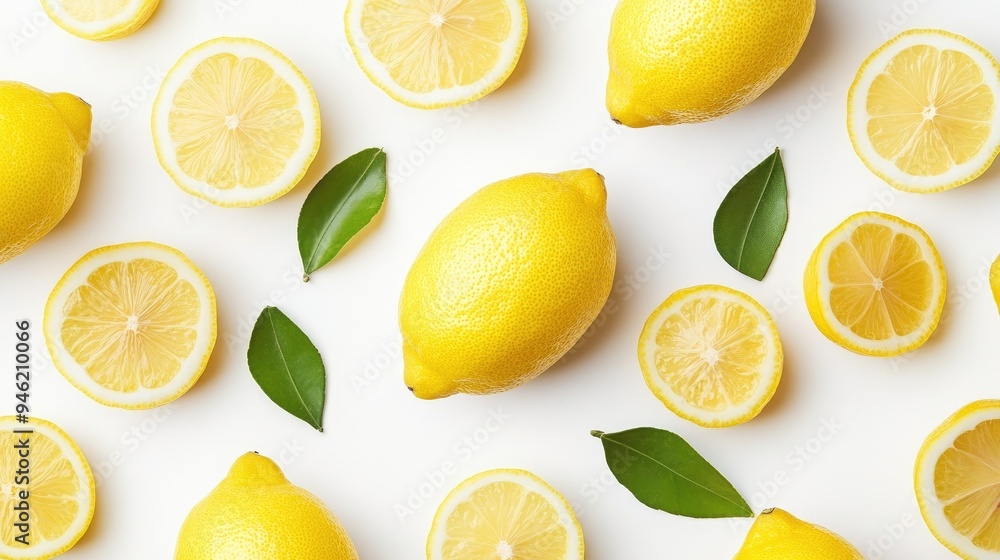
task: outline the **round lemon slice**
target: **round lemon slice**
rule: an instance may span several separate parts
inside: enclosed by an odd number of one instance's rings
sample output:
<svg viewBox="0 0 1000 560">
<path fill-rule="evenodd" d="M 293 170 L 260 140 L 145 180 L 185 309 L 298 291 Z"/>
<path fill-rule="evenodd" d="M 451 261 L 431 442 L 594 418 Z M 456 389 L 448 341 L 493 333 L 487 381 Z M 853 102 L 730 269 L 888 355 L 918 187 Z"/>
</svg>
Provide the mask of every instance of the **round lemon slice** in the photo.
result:
<svg viewBox="0 0 1000 560">
<path fill-rule="evenodd" d="M 370 80 L 397 101 L 417 108 L 434 108 L 464 104 L 483 97 L 500 86 L 513 72 L 523 48 L 527 33 L 527 10 L 523 0 L 466 0 L 459 2 L 448 0 L 350 0 L 345 13 L 346 34 L 357 61 Z"/>
<path fill-rule="evenodd" d="M 975 179 L 987 169 L 1000 151 L 1000 124 L 997 107 L 1000 96 L 1000 65 L 987 51 L 964 37 L 940 30 L 919 29 L 900 33 L 869 56 L 861 66 L 848 94 L 848 129 L 855 151 L 869 169 L 892 186 L 905 191 L 924 193 L 954 188 Z"/>
<path fill-rule="evenodd" d="M 1000 560 L 1000 473 L 1000 400 L 983 400 L 968 404 L 946 420 L 928 436 L 919 451 L 915 465 L 914 484 L 920 511 L 929 529 L 942 544 L 960 557 L 969 560 Z"/>
<path fill-rule="evenodd" d="M 166 75 L 152 108 L 152 133 L 157 156 L 162 166 L 182 190 L 220 206 L 254 206 L 276 199 L 289 191 L 301 180 L 318 151 L 320 142 L 320 119 L 318 103 L 312 88 L 302 73 L 280 52 L 259 41 L 243 38 L 219 38 L 201 44 L 186 52 Z"/>
<path fill-rule="evenodd" d="M 0 558 L 22 560 L 42 560 L 59 556 L 74 546 L 86 532 L 92 520 L 96 504 L 95 482 L 91 469 L 79 448 L 65 432 L 53 423 L 32 417 L 25 423 L 17 422 L 13 416 L 3 416 L 0 420 L 0 485 L 4 490 L 0 498 Z M 21 452 L 28 454 L 22 464 Z M 16 523 L 25 523 L 27 527 L 18 527 Z M 18 474 L 17 470 L 23 470 L 27 473 Z M 27 503 L 27 512 L 22 506 Z"/>
<path fill-rule="evenodd" d="M 826 236 L 812 254 L 804 275 L 804 298 L 813 321 L 826 337 L 845 348 L 860 354 L 876 356 L 893 356 L 918 348 L 929 338 L 939 322 L 946 295 L 946 275 L 940 256 L 929 236 L 917 226 L 892 215 L 874 212 L 863 212 L 850 217 Z"/>
<path fill-rule="evenodd" d="M 783 364 L 783 354 L 776 325 L 767 311 L 756 301 L 744 293 L 719 285 L 701 285 L 675 291 L 650 315 L 640 335 L 638 357 L 647 385 L 669 410 L 683 418 L 705 427 L 725 427 L 748 421 L 757 415 L 771 399 L 780 380 Z"/>
<path fill-rule="evenodd" d="M 584 544 L 582 530 L 569 504 L 562 495 L 537 476 L 527 471 L 515 469 L 497 469 L 478 474 L 461 483 L 449 493 L 436 512 L 427 544 L 427 560 L 480 560 L 485 559 L 510 560 L 584 560 Z"/>
<path fill-rule="evenodd" d="M 129 409 L 146 409 L 165 404 L 184 394 L 201 377 L 216 341 L 216 301 L 211 285 L 199 269 L 184 255 L 175 249 L 149 241 L 104 247 L 88 253 L 69 269 L 55 287 L 46 304 L 43 325 L 47 345 L 55 366 L 68 381 L 94 400 L 105 405 Z"/>
<path fill-rule="evenodd" d="M 138 30 L 151 17 L 160 0 L 40 0 L 43 8 L 54 22 L 69 33 L 85 39 L 100 41 L 112 40 L 122 38 Z"/>
</svg>

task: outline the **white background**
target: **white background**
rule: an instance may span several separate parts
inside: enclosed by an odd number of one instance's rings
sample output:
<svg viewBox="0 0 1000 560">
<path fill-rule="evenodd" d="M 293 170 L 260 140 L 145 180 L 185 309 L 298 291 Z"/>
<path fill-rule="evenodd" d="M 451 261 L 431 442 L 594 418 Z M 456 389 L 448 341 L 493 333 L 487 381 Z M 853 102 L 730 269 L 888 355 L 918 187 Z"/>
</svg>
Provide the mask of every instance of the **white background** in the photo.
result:
<svg viewBox="0 0 1000 560">
<path fill-rule="evenodd" d="M 493 467 L 525 467 L 546 479 L 578 507 L 590 560 L 730 559 L 744 538 L 746 525 L 725 520 L 691 520 L 648 509 L 609 478 L 600 443 L 587 433 L 651 425 L 677 431 L 713 462 L 756 507 L 777 506 L 843 534 L 870 558 L 921 559 L 949 558 L 920 521 L 912 490 L 912 463 L 922 439 L 944 418 L 971 400 L 998 396 L 1000 319 L 987 287 L 987 267 L 1000 249 L 1000 165 L 966 187 L 925 197 L 894 191 L 867 171 L 851 148 L 845 128 L 846 92 L 861 61 L 890 35 L 910 27 L 939 27 L 962 34 L 1000 54 L 1000 4 L 989 0 L 820 0 L 813 28 L 796 62 L 774 87 L 746 109 L 713 123 L 632 130 L 611 125 L 604 107 L 607 32 L 613 1 L 529 0 L 530 31 L 524 56 L 509 83 L 472 107 L 428 112 L 400 106 L 367 81 L 347 50 L 341 20 L 344 0 L 165 0 L 143 30 L 107 45 L 77 39 L 48 22 L 36 1 L 6 0 L 0 4 L 0 77 L 82 96 L 112 131 L 94 139 L 78 200 L 65 221 L 33 248 L 0 268 L 0 363 L 12 364 L 13 320 L 31 317 L 40 361 L 31 398 L 35 412 L 70 431 L 99 475 L 97 514 L 88 534 L 66 557 L 76 559 L 171 559 L 176 534 L 188 510 L 220 481 L 235 458 L 251 449 L 281 460 L 289 479 L 322 497 L 344 522 L 364 560 L 420 559 L 434 510 L 449 489 L 468 476 Z M 405 273 L 429 232 L 462 199 L 491 181 L 530 171 L 557 171 L 591 165 L 607 177 L 608 211 L 619 242 L 618 284 L 602 323 L 568 359 L 523 388 L 496 396 L 418 401 L 402 386 L 396 322 L 397 299 Z M 218 293 L 221 337 L 206 374 L 191 391 L 165 410 L 132 412 L 103 407 L 80 394 L 48 364 L 39 327 L 45 298 L 60 276 L 80 256 L 99 245 L 149 239 L 181 248 L 204 270 Z M 287 54 L 311 80 L 320 101 L 324 133 L 320 154 L 300 187 L 277 201 L 251 210 L 208 207 L 176 188 L 155 160 L 148 121 L 157 78 L 189 47 L 222 34 L 259 38 Z M 845 217 L 863 209 L 887 210 L 925 227 L 943 255 L 950 283 L 945 319 L 933 338 L 913 355 L 893 360 L 856 356 L 821 337 L 801 300 L 801 270 L 818 240 Z M 774 313 L 787 359 L 777 396 L 758 418 L 741 426 L 718 430 L 703 429 L 673 416 L 646 389 L 634 354 L 638 334 L 649 312 L 675 289 L 710 281 L 749 292 Z M 348 250 L 302 285 L 294 231 L 298 210 L 309 189 L 334 163 L 368 146 L 384 146 L 389 155 L 390 191 L 383 213 Z M 776 141 L 783 150 L 790 195 L 790 226 L 767 278 L 759 284 L 731 270 L 715 252 L 710 225 L 723 192 Z M 264 304 L 278 304 L 317 342 L 329 370 L 325 434 L 321 434 L 274 406 L 256 386 L 244 365 L 248 329 Z M 448 460 L 458 470 L 401 521 L 396 508 Z M 0 380 L 0 410 L 13 409 L 13 377 Z M 508 416 L 500 430 L 483 437 L 491 410 Z M 482 444 L 472 451 L 462 440 L 478 432 Z M 670 254 L 663 264 L 649 256 L 660 251 Z"/>
</svg>

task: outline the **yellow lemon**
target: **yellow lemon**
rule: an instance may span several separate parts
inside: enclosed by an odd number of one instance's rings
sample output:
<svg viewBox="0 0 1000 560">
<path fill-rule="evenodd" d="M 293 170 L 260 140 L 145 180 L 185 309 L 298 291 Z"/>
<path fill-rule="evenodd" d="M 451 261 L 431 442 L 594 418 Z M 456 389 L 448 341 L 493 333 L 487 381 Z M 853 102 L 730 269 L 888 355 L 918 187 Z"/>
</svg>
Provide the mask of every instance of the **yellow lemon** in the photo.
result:
<svg viewBox="0 0 1000 560">
<path fill-rule="evenodd" d="M 804 298 L 813 321 L 826 337 L 845 348 L 864 355 L 893 356 L 918 348 L 931 336 L 941 317 L 947 289 L 946 275 L 941 258 L 930 237 L 918 226 L 891 215 L 874 212 L 863 212 L 850 217 L 826 236 L 815 249 L 804 273 Z"/>
<path fill-rule="evenodd" d="M 122 38 L 138 30 L 151 17 L 160 0 L 41 0 L 42 6 L 54 22 L 69 33 L 85 39 L 100 41 L 112 40 Z"/>
<path fill-rule="evenodd" d="M 78 97 L 65 93 L 48 94 L 23 83 L 0 81 L 0 159 L 3 163 L 0 167 L 0 264 L 21 253 L 50 231 L 65 215 L 75 200 L 80 184 L 83 158 L 89 142 L 91 125 L 91 107 Z"/>
<path fill-rule="evenodd" d="M 809 31 L 815 12 L 815 0 L 620 0 L 612 17 L 608 49 L 610 69 L 606 98 L 607 108 L 615 120 L 632 127 L 702 122 L 722 117 L 747 105 L 772 85 L 794 60 Z"/>
<path fill-rule="evenodd" d="M 214 293 L 206 277 L 187 257 L 175 249 L 154 243 L 142 242 L 103 247 L 86 254 L 68 270 L 53 290 L 46 304 L 43 325 L 47 345 L 55 366 L 69 382 L 98 403 L 128 409 L 145 409 L 165 404 L 184 394 L 201 377 L 216 341 L 216 303 Z"/>
<path fill-rule="evenodd" d="M 822 527 L 801 520 L 781 509 L 775 508 L 762 511 L 751 527 L 743 545 L 732 560 L 865 560 L 856 548 L 840 536 Z"/>
<path fill-rule="evenodd" d="M 782 374 L 783 355 L 776 325 L 768 312 L 748 295 L 723 286 L 703 285 L 677 291 L 665 300 L 650 316 L 641 333 L 638 348 L 640 365 L 649 388 L 675 414 L 705 427 L 724 427 L 746 422 L 759 414 L 775 392 Z"/>
<path fill-rule="evenodd" d="M 583 560 L 585 555 L 582 529 L 569 504 L 562 495 L 543 480 L 530 472 L 516 469 L 498 469 L 480 473 L 462 482 L 448 494 L 436 512 L 427 542 L 427 560 Z"/>
<path fill-rule="evenodd" d="M 591 168 L 554 174 L 531 173 L 496 182 L 476 192 L 449 214 L 435 229 L 414 262 L 405 281 L 400 302 L 399 319 L 403 340 L 405 384 L 420 398 L 431 399 L 459 393 L 484 394 L 508 390 L 533 379 L 555 363 L 580 338 L 599 313 L 611 292 L 616 262 L 615 238 L 606 214 L 606 193 L 603 178 Z"/>
<path fill-rule="evenodd" d="M 286 194 L 302 179 L 319 149 L 321 130 L 318 101 L 308 80 L 291 61 L 272 47 L 254 39 L 224 37 L 205 42 L 191 49 L 168 71 L 153 104 L 152 131 L 155 149 L 161 165 L 182 190 L 220 206 L 241 207 L 260 205 Z"/>
<path fill-rule="evenodd" d="M 1000 512 L 997 508 L 1000 495 L 1000 400 L 982 400 L 968 404 L 947 419 L 929 435 L 921 447 L 917 456 L 914 478 L 915 490 L 921 513 L 929 529 L 942 544 L 961 558 L 968 560 L 995 560 L 1000 558 Z"/>
<path fill-rule="evenodd" d="M 18 422 L 14 416 L 3 416 L 0 420 L 0 485 L 4 490 L 0 498 L 0 558 L 14 560 L 43 560 L 59 556 L 73 547 L 86 532 L 94 515 L 96 498 L 94 477 L 84 456 L 73 440 L 61 429 L 53 423 L 32 416 L 26 423 Z M 22 450 L 26 453 L 28 466 L 19 465 L 19 455 Z M 27 529 L 26 535 L 17 524 L 24 523 Z M 18 474 L 17 470 L 27 470 L 26 474 Z"/>
<path fill-rule="evenodd" d="M 272 460 L 254 453 L 248 453 L 237 459 L 225 479 L 191 510 L 180 529 L 174 560 L 358 560 L 358 555 L 348 535 L 336 517 L 318 497 L 290 483 L 278 466 Z"/>
<path fill-rule="evenodd" d="M 1000 256 L 997 257 L 991 266 L 989 275 L 989 279 L 994 300 L 1000 311 Z"/>
<path fill-rule="evenodd" d="M 940 191 L 967 183 L 983 173 L 1000 151 L 1000 128 L 997 106 L 1000 95 L 1000 66 L 989 52 L 962 36 L 935 29 L 917 29 L 901 33 L 880 47 L 864 61 L 849 91 L 848 100 L 848 130 L 855 151 L 869 169 L 889 184 L 901 190 L 923 193 Z"/>
<path fill-rule="evenodd" d="M 397 101 L 417 108 L 434 108 L 464 104 L 483 97 L 500 86 L 513 72 L 523 48 L 527 33 L 527 12 L 524 0 L 465 0 L 458 2 L 447 0 L 349 0 L 344 18 L 347 37 L 357 61 L 370 80 Z"/>
</svg>

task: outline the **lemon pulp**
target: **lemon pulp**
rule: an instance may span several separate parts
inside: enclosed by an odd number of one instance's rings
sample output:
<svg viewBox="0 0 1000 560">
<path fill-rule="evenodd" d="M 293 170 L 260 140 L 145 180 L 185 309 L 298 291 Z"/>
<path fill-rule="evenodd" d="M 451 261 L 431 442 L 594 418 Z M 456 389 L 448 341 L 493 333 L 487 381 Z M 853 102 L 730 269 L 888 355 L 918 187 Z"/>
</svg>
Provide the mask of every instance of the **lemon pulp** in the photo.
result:
<svg viewBox="0 0 1000 560">
<path fill-rule="evenodd" d="M 37 432 L 30 435 L 30 448 L 31 460 L 30 475 L 31 481 L 29 490 L 32 521 L 31 531 L 36 533 L 31 540 L 53 541 L 65 534 L 79 515 L 81 506 L 78 499 L 81 489 L 81 482 L 69 461 L 63 454 L 58 444 L 44 434 Z M 13 487 L 18 458 L 15 449 L 19 439 L 25 437 L 9 431 L 0 431 L 0 447 L 11 452 L 0 454 L 0 485 L 4 488 Z M 12 492 L 2 492 L 0 496 L 0 507 L 6 520 L 0 528 L 0 537 L 6 546 L 14 548 L 22 546 L 14 539 L 19 533 L 14 526 L 15 505 L 21 500 Z"/>
<path fill-rule="evenodd" d="M 62 0 L 59 3 L 67 14 L 76 21 L 83 22 L 92 22 L 109 20 L 118 16 L 127 9 L 132 2 L 129 0 L 102 0 L 98 1 L 90 0 Z"/>
<path fill-rule="evenodd" d="M 966 537 L 978 548 L 1000 553 L 1000 511 L 997 506 L 1000 502 L 1000 420 L 993 419 L 982 422 L 955 438 L 954 443 L 939 456 L 934 469 L 934 490 L 943 507 L 943 515 L 957 532 Z"/>
</svg>

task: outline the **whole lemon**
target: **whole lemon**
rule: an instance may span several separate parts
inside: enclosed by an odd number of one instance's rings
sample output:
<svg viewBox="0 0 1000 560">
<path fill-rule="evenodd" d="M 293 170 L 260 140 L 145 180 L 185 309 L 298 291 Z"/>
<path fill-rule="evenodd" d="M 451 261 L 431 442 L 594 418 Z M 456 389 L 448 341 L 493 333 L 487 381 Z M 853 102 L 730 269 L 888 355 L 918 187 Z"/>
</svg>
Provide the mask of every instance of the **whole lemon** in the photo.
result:
<svg viewBox="0 0 1000 560">
<path fill-rule="evenodd" d="M 405 383 L 417 397 L 428 399 L 444 397 L 457 393 L 488 394 L 515 388 L 541 374 L 571 348 L 597 316 L 610 294 L 616 265 L 616 243 L 606 212 L 606 194 L 603 177 L 590 168 L 556 174 L 531 173 L 503 180 L 484 187 L 454 209 L 433 232 L 411 267 L 403 288 L 399 314 L 402 333 Z"/>
<path fill-rule="evenodd" d="M 49 94 L 22 83 L 0 80 L 0 265 L 21 253 L 50 231 L 65 215 L 76 198 L 81 178 L 83 157 L 89 142 L 91 123 L 91 107 L 76 96 L 66 93 Z"/>
<path fill-rule="evenodd" d="M 865 560 L 855 547 L 838 535 L 822 527 L 801 520 L 781 509 L 776 508 L 762 511 L 751 527 L 743 545 L 734 558 L 736 560 Z"/>
<path fill-rule="evenodd" d="M 809 31 L 815 12 L 815 0 L 620 0 L 613 14 L 609 42 L 610 71 L 606 99 L 607 107 L 614 119 L 633 128 L 653 125 L 703 122 L 724 116 L 750 103 L 775 82 L 795 58 Z"/>
<path fill-rule="evenodd" d="M 316 496 L 290 483 L 274 461 L 255 453 L 246 453 L 235 462 L 226 478 L 190 512 L 181 529 L 175 555 L 175 560 L 358 560 L 358 555 L 349 537 L 335 516 Z"/>
</svg>

